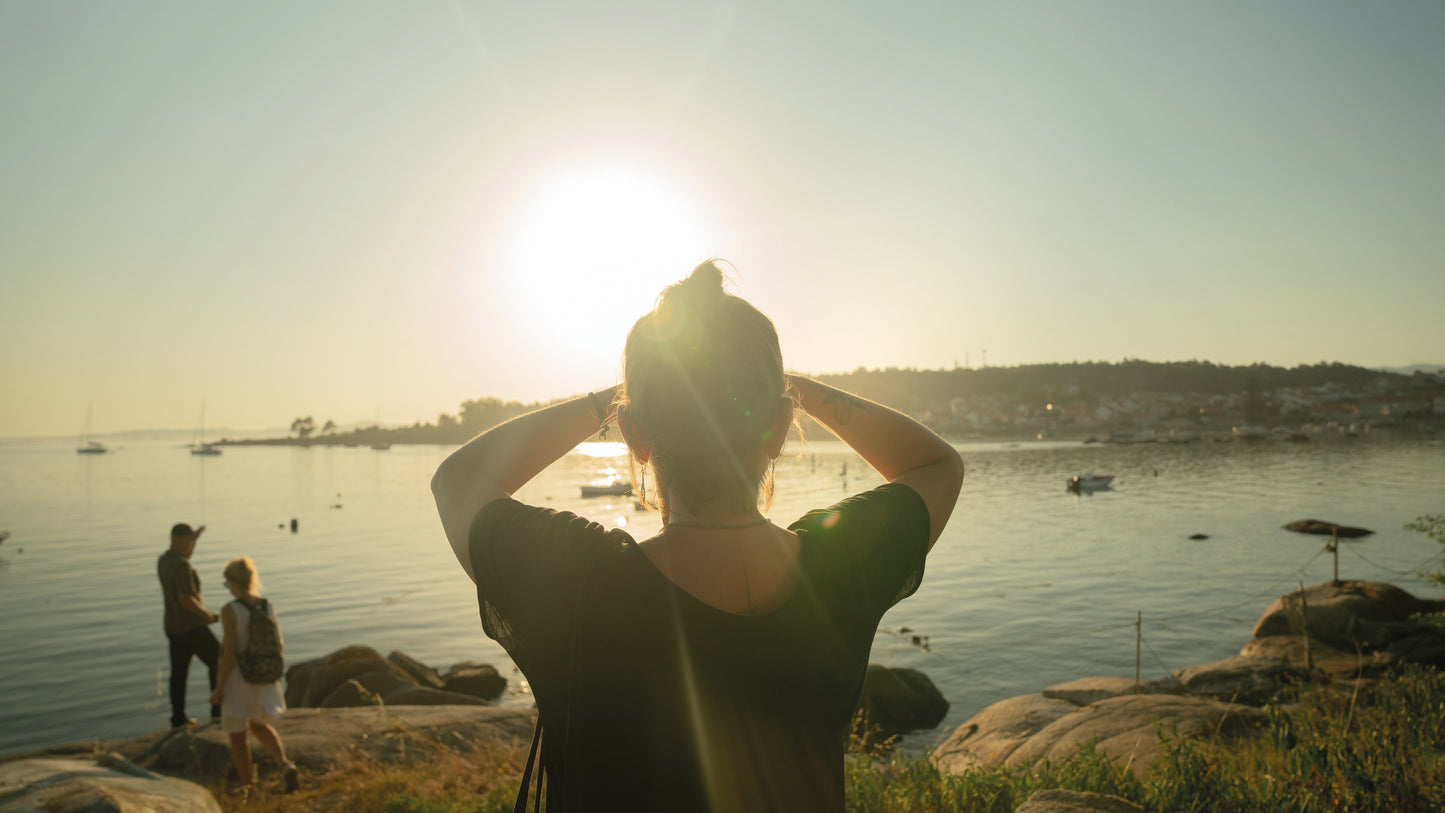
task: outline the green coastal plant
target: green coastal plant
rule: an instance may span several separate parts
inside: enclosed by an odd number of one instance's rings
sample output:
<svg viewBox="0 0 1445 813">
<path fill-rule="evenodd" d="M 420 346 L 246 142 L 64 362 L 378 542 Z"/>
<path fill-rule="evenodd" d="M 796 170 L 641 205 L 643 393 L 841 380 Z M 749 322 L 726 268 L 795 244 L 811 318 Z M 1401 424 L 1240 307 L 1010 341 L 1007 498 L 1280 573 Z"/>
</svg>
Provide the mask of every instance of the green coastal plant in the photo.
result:
<svg viewBox="0 0 1445 813">
<path fill-rule="evenodd" d="M 1405 529 L 1422 533 L 1445 546 L 1445 514 L 1421 515 L 1414 522 L 1404 525 Z M 1441 562 L 1435 571 L 1419 574 L 1435 583 L 1445 585 L 1445 562 Z"/>
</svg>

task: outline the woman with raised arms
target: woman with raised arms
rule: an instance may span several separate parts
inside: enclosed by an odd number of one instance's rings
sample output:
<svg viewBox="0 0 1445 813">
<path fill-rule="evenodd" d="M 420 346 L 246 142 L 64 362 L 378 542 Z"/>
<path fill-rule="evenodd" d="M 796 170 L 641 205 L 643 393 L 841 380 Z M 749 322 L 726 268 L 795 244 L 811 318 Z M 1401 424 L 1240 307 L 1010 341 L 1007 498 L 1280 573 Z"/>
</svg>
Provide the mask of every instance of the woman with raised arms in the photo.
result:
<svg viewBox="0 0 1445 813">
<path fill-rule="evenodd" d="M 786 375 L 774 324 L 748 302 L 725 291 L 719 267 L 710 261 L 662 292 L 655 308 L 637 321 L 626 338 L 623 385 L 539 410 L 488 430 L 455 452 L 439 468 L 431 483 L 446 536 L 477 590 L 484 631 L 506 649 L 531 684 L 540 714 L 542 773 L 549 811 L 842 811 L 844 746 L 880 616 L 918 588 L 928 553 L 954 509 L 964 471 L 958 451 L 925 427 L 901 413 L 800 376 Z M 654 494 L 663 530 L 644 541 L 570 513 L 520 503 L 509 496 L 616 416 L 646 498 Z M 815 418 L 879 472 L 887 483 L 778 526 L 765 516 L 773 488 L 771 466 L 782 450 L 798 408 Z"/>
</svg>

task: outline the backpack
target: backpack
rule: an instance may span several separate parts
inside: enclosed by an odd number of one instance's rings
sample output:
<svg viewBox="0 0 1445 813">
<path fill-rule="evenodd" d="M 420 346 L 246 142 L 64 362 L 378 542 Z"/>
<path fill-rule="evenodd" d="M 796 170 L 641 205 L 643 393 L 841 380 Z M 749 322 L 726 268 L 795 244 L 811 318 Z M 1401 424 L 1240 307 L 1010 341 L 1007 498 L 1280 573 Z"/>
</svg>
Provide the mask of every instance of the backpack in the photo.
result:
<svg viewBox="0 0 1445 813">
<path fill-rule="evenodd" d="M 269 604 L 264 598 L 258 604 L 248 607 L 250 613 L 247 648 L 238 654 L 237 664 L 242 677 L 249 684 L 270 684 L 280 680 L 284 673 L 284 662 L 280 653 L 279 636 L 276 625 L 269 611 Z"/>
</svg>

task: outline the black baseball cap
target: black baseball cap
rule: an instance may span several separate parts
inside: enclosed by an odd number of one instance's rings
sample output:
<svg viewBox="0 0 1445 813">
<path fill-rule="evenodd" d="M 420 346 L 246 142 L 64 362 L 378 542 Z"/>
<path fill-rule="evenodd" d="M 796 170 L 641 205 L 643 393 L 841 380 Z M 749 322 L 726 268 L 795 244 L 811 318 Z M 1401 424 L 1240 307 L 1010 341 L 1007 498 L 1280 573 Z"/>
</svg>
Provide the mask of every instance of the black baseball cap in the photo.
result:
<svg viewBox="0 0 1445 813">
<path fill-rule="evenodd" d="M 196 536 L 197 534 L 187 523 L 177 523 L 171 528 L 171 537 Z"/>
</svg>

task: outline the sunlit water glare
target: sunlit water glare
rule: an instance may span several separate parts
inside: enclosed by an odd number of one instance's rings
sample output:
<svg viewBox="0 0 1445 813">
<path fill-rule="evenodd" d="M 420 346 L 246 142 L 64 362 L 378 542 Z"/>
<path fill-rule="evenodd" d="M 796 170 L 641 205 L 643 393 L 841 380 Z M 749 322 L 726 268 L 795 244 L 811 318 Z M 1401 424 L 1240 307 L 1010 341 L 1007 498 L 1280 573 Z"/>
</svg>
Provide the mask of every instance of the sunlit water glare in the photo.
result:
<svg viewBox="0 0 1445 813">
<path fill-rule="evenodd" d="M 1319 554 L 1324 539 L 1287 533 L 1278 526 L 1293 519 L 1316 517 L 1373 528 L 1377 535 L 1343 546 L 1341 576 L 1392 581 L 1421 596 L 1441 593 L 1412 574 L 1442 552 L 1438 544 L 1400 527 L 1421 513 L 1445 511 L 1445 445 L 1362 441 L 1332 445 L 1268 443 L 1111 446 L 1046 443 L 960 445 L 969 469 L 958 510 L 931 557 L 921 591 L 886 615 L 873 649 L 873 661 L 924 670 L 953 705 L 943 726 L 905 739 L 907 749 L 925 749 L 990 702 L 1077 677 L 1134 674 L 1135 611 L 1143 612 L 1143 677 L 1235 654 L 1264 607 L 1283 590 L 1330 579 L 1331 558 Z M 197 457 L 172 444 L 133 445 L 104 456 L 79 455 L 68 445 L 0 445 L 0 528 L 13 534 L 0 549 L 0 753 L 139 734 L 167 724 L 166 649 L 155 564 L 177 520 L 209 526 L 193 557 L 212 610 L 225 603 L 220 568 L 232 556 L 251 554 L 280 615 L 291 662 L 357 643 L 407 653 L 439 668 L 464 659 L 493 662 L 512 683 L 502 703 L 531 704 L 504 652 L 481 633 L 474 592 L 444 540 L 427 487 L 432 472 L 450 450 L 438 447 L 346 448 L 227 448 L 220 458 Z M 627 468 L 620 444 L 590 446 L 557 462 L 517 495 L 523 501 L 570 510 L 644 538 L 659 529 L 656 515 L 635 510 L 631 498 L 581 499 L 578 485 Z M 813 442 L 777 464 L 778 487 L 771 516 L 781 524 L 881 480 L 836 442 Z M 1087 471 L 1118 475 L 1113 489 L 1089 497 L 1064 493 L 1064 477 Z M 199 663 L 190 672 L 189 712 L 204 717 L 207 689 Z"/>
</svg>

